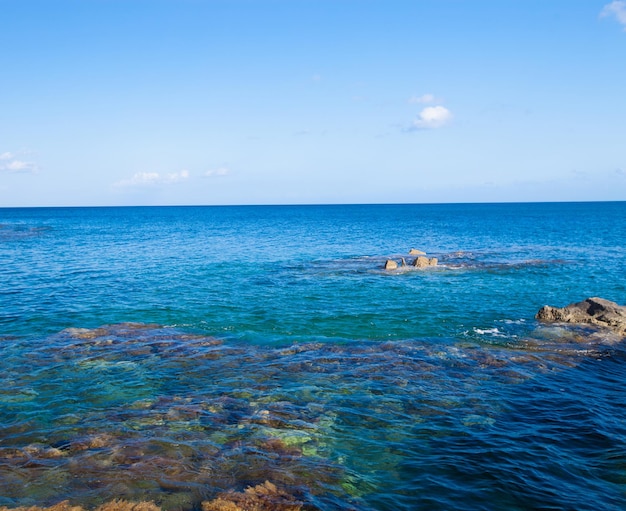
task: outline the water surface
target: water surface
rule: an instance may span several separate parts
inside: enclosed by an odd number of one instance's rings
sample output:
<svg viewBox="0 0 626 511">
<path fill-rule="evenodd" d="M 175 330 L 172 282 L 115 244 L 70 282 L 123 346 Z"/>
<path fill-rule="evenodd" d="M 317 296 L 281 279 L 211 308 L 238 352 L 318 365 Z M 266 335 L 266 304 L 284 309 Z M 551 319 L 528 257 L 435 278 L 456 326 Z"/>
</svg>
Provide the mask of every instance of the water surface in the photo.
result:
<svg viewBox="0 0 626 511">
<path fill-rule="evenodd" d="M 154 501 L 165 509 L 198 509 L 202 501 L 269 480 L 296 496 L 311 509 L 416 510 L 623 509 L 626 505 L 626 413 L 623 342 L 608 333 L 538 324 L 533 316 L 544 303 L 561 306 L 595 295 L 626 304 L 626 203 L 539 204 L 0 209 L 0 505 L 50 505 L 65 499 L 89 508 L 116 497 Z M 382 271 L 385 259 L 406 257 L 413 246 L 440 260 L 437 268 Z"/>
</svg>

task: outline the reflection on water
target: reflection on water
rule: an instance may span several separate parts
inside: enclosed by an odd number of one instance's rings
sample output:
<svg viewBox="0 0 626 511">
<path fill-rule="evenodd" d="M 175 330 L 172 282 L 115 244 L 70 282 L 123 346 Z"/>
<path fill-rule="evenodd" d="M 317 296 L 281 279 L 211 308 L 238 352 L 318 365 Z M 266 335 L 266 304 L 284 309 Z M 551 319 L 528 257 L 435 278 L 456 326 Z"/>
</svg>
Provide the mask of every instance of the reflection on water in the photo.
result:
<svg viewBox="0 0 626 511">
<path fill-rule="evenodd" d="M 530 509 L 542 505 L 567 508 L 567 498 L 580 498 L 575 509 L 617 508 L 626 503 L 623 490 L 626 479 L 626 415 L 624 411 L 620 367 L 626 360 L 619 339 L 584 329 L 535 328 L 521 323 L 501 323 L 496 329 L 467 331 L 464 339 L 449 342 L 422 340 L 382 342 L 309 343 L 275 347 L 252 346 L 154 325 L 120 324 L 94 329 L 69 329 L 36 342 L 2 339 L 0 403 L 0 505 L 51 505 L 63 500 L 90 508 L 115 498 L 153 502 L 164 509 L 195 509 L 226 494 L 243 502 L 257 489 L 266 494 L 275 485 L 276 495 L 289 495 L 307 509 Z M 556 489 L 572 485 L 570 493 Z"/>
</svg>

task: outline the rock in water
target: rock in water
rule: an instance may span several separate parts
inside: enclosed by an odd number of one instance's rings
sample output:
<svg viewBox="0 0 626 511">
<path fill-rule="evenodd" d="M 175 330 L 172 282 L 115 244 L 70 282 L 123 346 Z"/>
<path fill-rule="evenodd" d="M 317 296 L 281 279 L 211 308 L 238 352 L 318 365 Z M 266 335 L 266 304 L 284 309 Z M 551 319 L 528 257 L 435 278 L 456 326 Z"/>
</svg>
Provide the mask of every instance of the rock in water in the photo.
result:
<svg viewBox="0 0 626 511">
<path fill-rule="evenodd" d="M 394 261 L 390 259 L 388 259 L 385 264 L 384 269 L 387 270 L 394 270 L 398 268 L 398 264 Z"/>
<path fill-rule="evenodd" d="M 430 265 L 430 262 L 428 258 L 423 256 L 418 256 L 415 260 L 413 264 L 416 267 L 421 268 L 426 267 Z"/>
<path fill-rule="evenodd" d="M 535 317 L 539 320 L 545 322 L 558 322 L 582 324 L 589 324 L 607 328 L 612 330 L 622 336 L 626 336 L 626 306 L 621 306 L 614 302 L 600 298 L 592 297 L 581 302 L 572 304 L 562 308 L 547 306 L 542 307 Z"/>
<path fill-rule="evenodd" d="M 426 253 L 420 250 L 413 248 L 411 248 L 409 252 L 409 255 L 426 255 Z"/>
<path fill-rule="evenodd" d="M 417 267 L 418 268 L 423 268 L 431 266 L 437 266 L 438 262 L 437 258 L 428 258 L 424 256 L 418 256 L 415 260 L 413 264 L 413 266 Z"/>
</svg>

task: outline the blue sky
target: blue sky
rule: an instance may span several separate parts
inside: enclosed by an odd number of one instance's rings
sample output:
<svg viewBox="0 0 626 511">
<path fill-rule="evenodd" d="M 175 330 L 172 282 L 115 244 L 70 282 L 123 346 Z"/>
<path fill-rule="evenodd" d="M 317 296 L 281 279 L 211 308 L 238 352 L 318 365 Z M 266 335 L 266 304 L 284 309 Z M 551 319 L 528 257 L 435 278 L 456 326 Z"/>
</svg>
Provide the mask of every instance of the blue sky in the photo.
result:
<svg viewBox="0 0 626 511">
<path fill-rule="evenodd" d="M 189 204 L 250 204 L 626 200 L 626 1 L 590 0 L 386 0 L 0 0 L 0 206 L 43 206 Z"/>
</svg>

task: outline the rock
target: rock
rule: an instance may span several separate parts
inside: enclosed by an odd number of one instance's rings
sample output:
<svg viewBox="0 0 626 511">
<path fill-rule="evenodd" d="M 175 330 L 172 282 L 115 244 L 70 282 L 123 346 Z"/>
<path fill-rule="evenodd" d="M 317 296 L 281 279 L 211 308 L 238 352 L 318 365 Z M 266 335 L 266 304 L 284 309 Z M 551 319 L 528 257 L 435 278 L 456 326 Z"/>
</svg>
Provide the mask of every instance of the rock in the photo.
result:
<svg viewBox="0 0 626 511">
<path fill-rule="evenodd" d="M 437 258 L 428 258 L 424 256 L 418 256 L 415 260 L 413 264 L 413 266 L 417 267 L 418 268 L 423 268 L 431 266 L 435 266 L 439 263 L 438 262 Z"/>
<path fill-rule="evenodd" d="M 426 255 L 426 253 L 420 250 L 413 248 L 411 248 L 409 252 L 409 255 L 413 255 L 420 256 Z"/>
<path fill-rule="evenodd" d="M 596 297 L 591 297 L 581 302 L 572 304 L 562 308 L 547 306 L 542 307 L 536 315 L 536 319 L 543 322 L 558 322 L 580 324 L 589 324 L 610 329 L 622 336 L 626 336 L 626 306 L 621 306 L 614 302 Z"/>
<path fill-rule="evenodd" d="M 387 270 L 394 270 L 398 268 L 398 264 L 394 261 L 390 259 L 388 259 L 385 264 L 384 269 Z"/>
<path fill-rule="evenodd" d="M 430 265 L 429 259 L 426 257 L 422 256 L 418 256 L 415 260 L 413 264 L 413 266 L 420 268 L 427 267 Z"/>
</svg>

